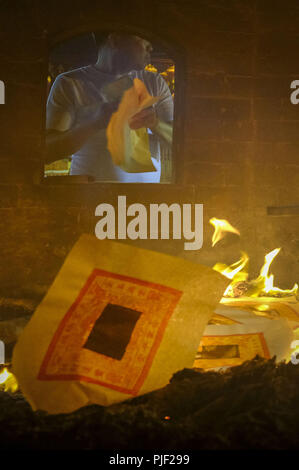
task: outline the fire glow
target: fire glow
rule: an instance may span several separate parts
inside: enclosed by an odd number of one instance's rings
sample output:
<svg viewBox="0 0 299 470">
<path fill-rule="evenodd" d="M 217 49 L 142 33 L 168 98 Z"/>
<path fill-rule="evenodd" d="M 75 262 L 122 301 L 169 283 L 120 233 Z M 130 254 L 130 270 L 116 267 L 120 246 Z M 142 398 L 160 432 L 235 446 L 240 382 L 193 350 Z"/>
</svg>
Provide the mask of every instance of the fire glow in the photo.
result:
<svg viewBox="0 0 299 470">
<path fill-rule="evenodd" d="M 219 272 L 223 275 L 232 280 L 231 284 L 227 288 L 223 294 L 223 298 L 228 297 L 238 297 L 243 296 L 243 292 L 248 297 L 258 297 L 262 296 L 275 297 L 296 296 L 298 291 L 298 284 L 295 284 L 292 289 L 281 289 L 274 286 L 274 274 L 269 274 L 270 266 L 274 259 L 280 251 L 281 248 L 277 248 L 266 254 L 264 263 L 257 278 L 252 280 L 248 281 L 248 273 L 246 269 L 249 259 L 248 255 L 244 252 L 241 253 L 241 259 L 229 266 L 223 263 L 216 263 L 213 268 L 215 270 Z M 209 222 L 214 226 L 215 230 L 212 239 L 212 246 L 213 246 L 224 237 L 226 232 L 236 233 L 240 235 L 240 232 L 231 225 L 228 221 L 212 218 Z"/>
<path fill-rule="evenodd" d="M 218 241 L 219 241 L 224 237 L 226 232 L 236 233 L 234 234 L 240 235 L 240 232 L 236 229 L 227 221 L 223 219 L 218 219 L 214 217 L 214 218 L 210 219 L 210 224 L 214 226 L 215 230 L 212 239 L 212 247 L 214 247 Z"/>
<path fill-rule="evenodd" d="M 3 391 L 8 392 L 15 393 L 16 392 L 18 388 L 18 384 L 16 379 L 14 375 L 5 367 L 4 367 L 2 371 L 0 373 L 0 390 L 5 390 Z"/>
</svg>

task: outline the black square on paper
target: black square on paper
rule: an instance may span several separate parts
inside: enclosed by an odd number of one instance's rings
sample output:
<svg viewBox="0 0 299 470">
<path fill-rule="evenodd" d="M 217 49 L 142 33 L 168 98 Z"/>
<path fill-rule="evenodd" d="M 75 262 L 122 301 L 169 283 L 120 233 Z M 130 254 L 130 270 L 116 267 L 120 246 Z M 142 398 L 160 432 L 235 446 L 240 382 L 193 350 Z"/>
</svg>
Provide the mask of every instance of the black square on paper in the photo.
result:
<svg viewBox="0 0 299 470">
<path fill-rule="evenodd" d="M 235 358 L 239 358 L 240 356 L 239 346 L 237 345 L 204 345 L 201 351 L 197 354 L 196 359 L 207 359 L 212 360 L 210 359 Z"/>
<path fill-rule="evenodd" d="M 84 348 L 91 350 L 100 354 L 114 358 L 114 359 L 121 360 L 132 335 L 135 325 L 141 314 L 141 312 L 115 304 L 107 304 L 102 313 L 95 323 L 93 328 L 84 346 Z"/>
</svg>

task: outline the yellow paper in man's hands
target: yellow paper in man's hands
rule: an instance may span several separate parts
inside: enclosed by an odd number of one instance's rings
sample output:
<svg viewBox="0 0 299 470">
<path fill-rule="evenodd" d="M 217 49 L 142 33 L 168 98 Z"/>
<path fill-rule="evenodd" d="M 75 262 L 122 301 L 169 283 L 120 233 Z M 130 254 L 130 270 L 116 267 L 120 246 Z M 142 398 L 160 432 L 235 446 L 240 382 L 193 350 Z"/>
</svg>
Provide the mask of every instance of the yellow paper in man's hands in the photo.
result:
<svg viewBox="0 0 299 470">
<path fill-rule="evenodd" d="M 135 114 L 159 101 L 160 97 L 154 97 L 150 95 L 144 83 L 139 78 L 134 78 L 133 87 L 125 91 L 117 111 L 112 115 L 106 131 L 107 137 L 107 147 L 115 164 L 125 171 L 132 173 L 157 171 L 152 161 L 149 144 L 149 137 L 146 128 L 142 128 L 137 130 L 131 130 L 129 126 L 129 121 Z"/>
<path fill-rule="evenodd" d="M 20 337 L 13 352 L 13 370 L 22 391 L 34 410 L 41 409 L 53 413 L 70 412 L 90 403 L 107 405 L 125 400 L 165 386 L 175 372 L 186 367 L 192 367 L 203 331 L 229 281 L 213 269 L 178 258 L 108 240 L 100 241 L 95 236 L 83 235 L 72 249 L 55 280 Z"/>
</svg>

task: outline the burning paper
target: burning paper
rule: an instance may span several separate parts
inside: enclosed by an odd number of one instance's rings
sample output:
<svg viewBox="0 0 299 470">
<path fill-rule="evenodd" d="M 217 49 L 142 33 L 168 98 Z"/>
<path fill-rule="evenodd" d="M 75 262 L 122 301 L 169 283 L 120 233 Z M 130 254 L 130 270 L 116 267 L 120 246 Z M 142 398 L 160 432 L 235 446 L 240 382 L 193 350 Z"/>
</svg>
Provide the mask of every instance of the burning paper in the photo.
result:
<svg viewBox="0 0 299 470">
<path fill-rule="evenodd" d="M 20 388 L 34 409 L 42 409 L 52 413 L 70 412 L 89 403 L 109 405 L 165 386 L 176 371 L 186 367 L 192 367 L 202 333 L 229 281 L 214 270 L 182 259 L 106 240 L 100 241 L 93 236 L 83 235 L 75 245 L 44 299 L 35 312 L 16 345 L 13 356 L 13 370 L 20 384 Z"/>
<path fill-rule="evenodd" d="M 206 369 L 214 369 L 238 365 L 258 355 L 265 358 L 269 358 L 275 355 L 277 360 L 290 360 L 292 349 L 293 339 L 299 338 L 299 306 L 296 296 L 298 289 L 297 283 L 292 289 L 280 289 L 274 286 L 274 274 L 269 275 L 270 265 L 281 249 L 276 248 L 267 254 L 259 275 L 256 279 L 248 280 L 248 274 L 247 269 L 249 258 L 245 252 L 240 253 L 242 258 L 229 266 L 223 263 L 217 263 L 213 268 L 232 281 L 225 291 L 221 303 L 207 326 L 203 335 L 194 366 Z M 214 218 L 209 221 L 215 228 L 212 240 L 213 247 L 227 232 L 240 233 L 227 221 Z"/>
<path fill-rule="evenodd" d="M 253 306 L 246 302 L 230 302 L 230 305 L 223 305 L 219 306 L 211 320 L 205 329 L 196 358 L 194 367 L 206 369 L 215 369 L 240 365 L 245 361 L 252 359 L 257 355 L 269 359 L 275 355 L 278 362 L 287 359 L 293 337 L 293 331 L 286 315 L 281 315 L 281 310 L 276 306 L 277 311 L 274 314 L 274 308 L 271 315 L 258 315 Z M 255 307 L 259 306 L 255 301 Z"/>
<path fill-rule="evenodd" d="M 222 297 L 239 297 L 244 295 L 247 297 L 257 297 L 263 295 L 275 297 L 296 296 L 298 292 L 298 284 L 295 283 L 292 289 L 281 289 L 274 286 L 274 274 L 269 275 L 270 265 L 279 252 L 281 248 L 277 248 L 266 254 L 264 263 L 257 278 L 253 280 L 247 281 L 248 277 L 247 266 L 249 261 L 249 257 L 245 252 L 241 252 L 241 259 L 229 266 L 223 263 L 215 263 L 213 269 L 219 272 L 232 281 L 224 293 Z M 210 224 L 214 226 L 214 232 L 212 238 L 212 247 L 225 236 L 227 232 L 234 233 L 240 235 L 240 232 L 236 229 L 226 220 L 213 217 L 209 220 Z"/>
<path fill-rule="evenodd" d="M 112 116 L 107 128 L 107 147 L 111 155 L 113 162 L 123 170 L 130 173 L 143 172 L 151 172 L 156 170 L 151 158 L 149 143 L 149 138 L 146 127 L 136 130 L 131 130 L 128 123 L 130 118 L 142 110 L 155 104 L 161 97 L 153 97 L 149 94 L 145 85 L 140 79 L 134 78 L 134 85 L 125 92 L 117 111 Z"/>
<path fill-rule="evenodd" d="M 247 254 L 243 252 L 240 260 L 228 266 L 223 263 L 216 263 L 213 268 L 228 278 L 232 280 L 231 284 L 227 288 L 223 296 L 233 298 L 242 296 L 246 296 L 246 298 L 265 296 L 282 298 L 294 296 L 295 297 L 298 291 L 298 285 L 296 282 L 292 289 L 281 289 L 274 286 L 274 274 L 269 275 L 270 265 L 281 249 L 277 248 L 266 254 L 264 263 L 257 278 L 248 281 L 248 274 L 245 268 L 247 266 L 249 259 Z"/>
</svg>

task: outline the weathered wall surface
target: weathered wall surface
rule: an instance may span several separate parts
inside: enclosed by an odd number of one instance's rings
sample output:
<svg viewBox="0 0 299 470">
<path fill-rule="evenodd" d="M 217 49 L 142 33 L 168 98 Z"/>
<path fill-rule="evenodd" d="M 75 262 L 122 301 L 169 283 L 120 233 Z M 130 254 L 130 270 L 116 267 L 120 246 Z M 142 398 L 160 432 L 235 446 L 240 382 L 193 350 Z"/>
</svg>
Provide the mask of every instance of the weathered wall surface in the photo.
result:
<svg viewBox="0 0 299 470">
<path fill-rule="evenodd" d="M 299 144 L 299 107 L 290 103 L 290 82 L 299 78 L 299 6 L 296 0 L 203 0 L 193 1 L 169 0 L 104 2 L 85 0 L 40 2 L 32 0 L 1 1 L 0 30 L 0 78 L 6 84 L 6 104 L 0 106 L 0 232 L 1 254 L 0 273 L 2 293 L 17 295 L 25 290 L 47 287 L 59 269 L 68 250 L 82 232 L 95 230 L 94 208 L 101 202 L 115 202 L 118 194 L 127 194 L 129 202 L 187 202 L 193 200 L 204 204 L 205 220 L 204 248 L 198 252 L 183 252 L 182 244 L 169 242 L 153 243 L 144 246 L 179 254 L 212 265 L 217 261 L 232 262 L 239 258 L 239 249 L 247 251 L 251 257 L 253 274 L 257 274 L 265 253 L 279 246 L 284 248 L 272 267 L 278 281 L 286 288 L 298 280 L 299 226 L 298 209 L 276 209 L 276 215 L 268 215 L 267 207 L 298 206 Z M 149 38 L 157 37 L 178 51 L 177 103 L 176 110 L 177 124 L 178 188 L 167 185 L 123 188 L 118 185 L 72 185 L 46 186 L 41 183 L 48 50 L 56 42 L 76 34 L 108 27 L 113 29 L 124 26 Z M 214 216 L 227 219 L 241 231 L 241 240 L 230 235 L 212 250 L 210 244 L 212 229 L 207 220 Z"/>
</svg>

